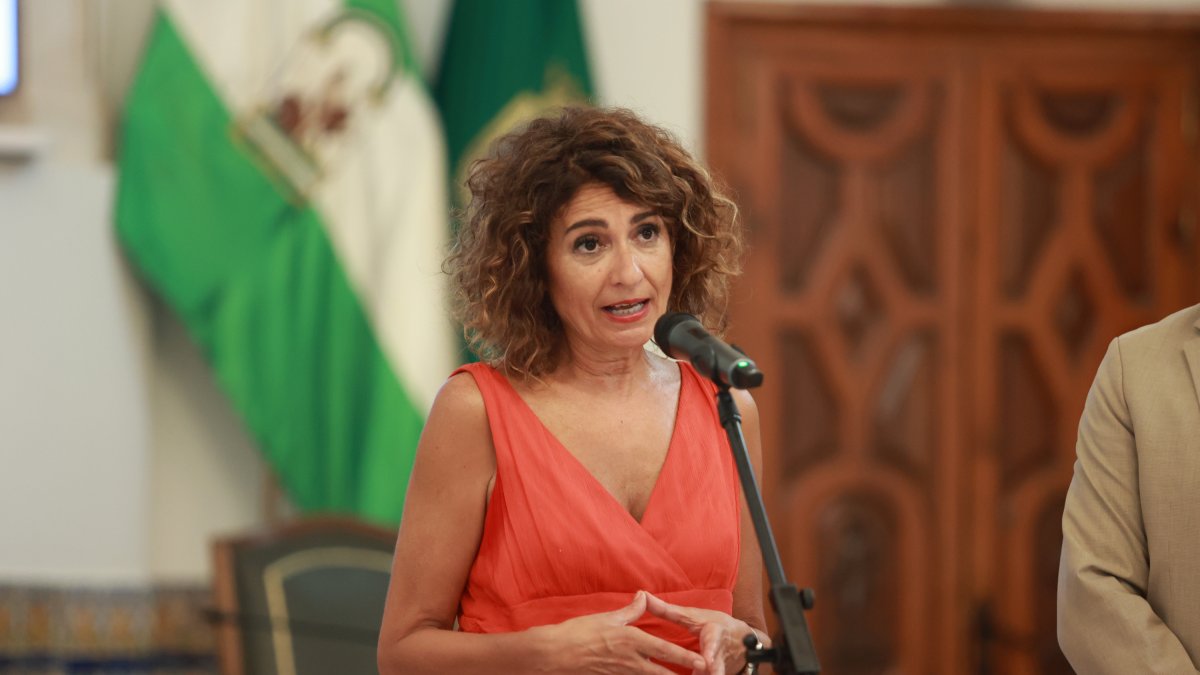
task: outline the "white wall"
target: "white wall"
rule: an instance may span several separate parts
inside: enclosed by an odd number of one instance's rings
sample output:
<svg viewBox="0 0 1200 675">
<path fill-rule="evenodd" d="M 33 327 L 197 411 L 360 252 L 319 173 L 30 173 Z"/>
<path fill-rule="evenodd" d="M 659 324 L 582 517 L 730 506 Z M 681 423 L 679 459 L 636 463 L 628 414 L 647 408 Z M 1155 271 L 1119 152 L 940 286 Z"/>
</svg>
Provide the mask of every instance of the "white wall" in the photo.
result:
<svg viewBox="0 0 1200 675">
<path fill-rule="evenodd" d="M 138 313 L 130 304 L 132 293 L 114 252 L 108 217 L 112 180 L 111 167 L 88 163 L 41 163 L 29 167 L 0 169 L 0 311 L 4 312 L 0 349 L 0 577 L 129 583 L 142 579 L 147 571 L 148 455 L 143 330 Z"/>
<path fill-rule="evenodd" d="M 24 87 L 19 98 L 0 106 L 0 124 L 35 124 L 48 138 L 41 162 L 0 165 L 0 525 L 0 578 L 128 583 L 142 579 L 147 571 L 148 460 L 145 351 L 145 322 L 114 251 L 109 224 L 112 167 L 101 159 L 101 121 L 86 70 L 81 16 L 74 2 L 23 3 L 26 34 L 39 36 L 26 44 L 23 76 L 39 85 Z"/>
<path fill-rule="evenodd" d="M 49 144 L 33 164 L 0 164 L 0 582 L 19 580 L 101 584 L 204 580 L 208 571 L 207 543 L 212 534 L 249 528 L 263 520 L 264 471 L 254 448 L 178 324 L 131 281 L 111 239 L 111 132 L 116 106 L 136 62 L 152 0 L 24 0 L 25 85 L 18 99 L 0 102 L 0 125 L 32 125 L 45 134 Z M 703 5 L 700 0 L 581 0 L 595 81 L 602 103 L 630 107 L 676 132 L 686 146 L 701 151 Z M 451 0 L 403 0 L 421 61 L 433 73 Z M 1038 6 L 1138 9 L 1161 7 L 1200 10 L 1193 0 L 1040 0 Z"/>
<path fill-rule="evenodd" d="M 25 0 L 23 7 L 23 83 L 18 97 L 0 102 L 0 126 L 44 137 L 44 145 L 33 161 L 0 163 L 0 581 L 135 585 L 154 580 L 197 580 L 207 577 L 207 540 L 214 533 L 240 530 L 261 521 L 263 465 L 178 324 L 133 281 L 113 241 L 111 219 L 114 177 L 110 136 L 119 98 L 132 71 L 152 5 L 148 0 Z"/>
<path fill-rule="evenodd" d="M 675 133 L 687 148 L 698 153 L 702 151 L 701 87 L 703 4 L 696 0 L 583 0 L 582 5 L 595 84 L 602 104 L 628 107 Z"/>
</svg>

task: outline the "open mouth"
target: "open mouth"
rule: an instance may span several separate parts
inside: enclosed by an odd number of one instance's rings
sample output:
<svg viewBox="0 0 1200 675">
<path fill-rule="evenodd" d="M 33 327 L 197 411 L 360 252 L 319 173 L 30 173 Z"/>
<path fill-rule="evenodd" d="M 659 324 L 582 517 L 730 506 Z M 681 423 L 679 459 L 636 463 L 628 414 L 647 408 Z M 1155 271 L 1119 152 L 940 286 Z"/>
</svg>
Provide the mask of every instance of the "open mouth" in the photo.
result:
<svg viewBox="0 0 1200 675">
<path fill-rule="evenodd" d="M 635 315 L 647 306 L 648 299 L 644 299 L 636 301 L 617 303 L 603 307 L 603 310 L 617 317 L 631 316 Z"/>
</svg>

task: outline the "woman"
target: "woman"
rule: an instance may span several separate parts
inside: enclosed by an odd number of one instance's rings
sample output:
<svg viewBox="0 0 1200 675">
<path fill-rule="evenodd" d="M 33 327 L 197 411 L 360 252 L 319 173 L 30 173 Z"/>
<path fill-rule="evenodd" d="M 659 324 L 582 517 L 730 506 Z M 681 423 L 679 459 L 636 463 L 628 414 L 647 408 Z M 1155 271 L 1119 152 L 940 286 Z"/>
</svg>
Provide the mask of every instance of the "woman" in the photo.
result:
<svg viewBox="0 0 1200 675">
<path fill-rule="evenodd" d="M 690 368 L 646 349 L 657 319 L 668 311 L 689 311 L 718 326 L 740 249 L 735 206 L 715 190 L 709 175 L 666 133 L 626 111 L 568 108 L 557 118 L 540 119 L 498 141 L 491 156 L 475 164 L 468 182 L 473 201 L 446 266 L 456 284 L 460 317 L 484 362 L 458 369 L 438 393 L 420 442 L 401 524 L 378 652 L 382 673 L 732 673 L 745 669 L 743 638 L 753 631 L 765 642 L 758 549 L 737 485 L 736 471 L 714 407 L 713 386 Z M 738 392 L 747 442 L 755 464 L 759 456 L 757 413 L 750 396 Z"/>
</svg>

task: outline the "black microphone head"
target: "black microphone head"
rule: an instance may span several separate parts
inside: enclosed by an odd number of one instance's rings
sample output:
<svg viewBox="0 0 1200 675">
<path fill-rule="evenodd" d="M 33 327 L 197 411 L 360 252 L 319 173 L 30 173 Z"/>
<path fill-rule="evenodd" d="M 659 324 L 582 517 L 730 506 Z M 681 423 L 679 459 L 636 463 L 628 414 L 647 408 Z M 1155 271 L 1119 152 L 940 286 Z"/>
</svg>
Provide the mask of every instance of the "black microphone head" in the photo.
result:
<svg viewBox="0 0 1200 675">
<path fill-rule="evenodd" d="M 680 324 L 689 320 L 699 323 L 699 320 L 695 316 L 685 312 L 673 312 L 664 315 L 658 319 L 655 325 L 653 336 L 655 342 L 660 349 L 665 353 L 670 354 L 670 349 L 668 343 L 670 334 L 673 329 Z"/>
</svg>

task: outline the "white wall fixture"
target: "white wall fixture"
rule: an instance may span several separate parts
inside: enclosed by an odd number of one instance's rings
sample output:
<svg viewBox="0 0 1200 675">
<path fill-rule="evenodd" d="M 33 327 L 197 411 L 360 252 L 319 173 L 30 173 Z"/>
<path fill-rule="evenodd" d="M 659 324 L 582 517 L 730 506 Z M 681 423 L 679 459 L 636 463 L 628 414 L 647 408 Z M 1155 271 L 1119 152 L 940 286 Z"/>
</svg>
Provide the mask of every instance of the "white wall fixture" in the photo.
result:
<svg viewBox="0 0 1200 675">
<path fill-rule="evenodd" d="M 48 137 L 39 128 L 28 126 L 0 125 L 0 161 L 7 162 L 20 162 L 31 161 L 41 154 L 48 143 Z"/>
</svg>

